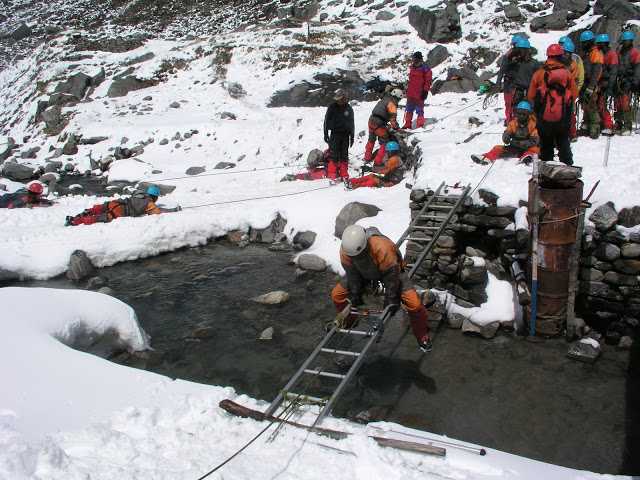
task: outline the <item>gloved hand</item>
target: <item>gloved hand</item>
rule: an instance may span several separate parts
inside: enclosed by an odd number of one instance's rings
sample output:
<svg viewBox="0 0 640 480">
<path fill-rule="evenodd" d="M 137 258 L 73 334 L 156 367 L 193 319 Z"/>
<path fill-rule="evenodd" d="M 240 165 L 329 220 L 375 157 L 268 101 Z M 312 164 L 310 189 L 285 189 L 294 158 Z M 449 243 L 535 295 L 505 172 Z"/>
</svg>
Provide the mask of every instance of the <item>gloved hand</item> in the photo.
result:
<svg viewBox="0 0 640 480">
<path fill-rule="evenodd" d="M 511 142 L 511 136 L 508 132 L 504 132 L 502 136 L 502 140 L 504 144 L 509 145 Z"/>
<path fill-rule="evenodd" d="M 354 143 L 354 138 L 355 137 L 351 136 L 350 135 L 349 142 L 350 147 L 353 147 Z"/>
</svg>

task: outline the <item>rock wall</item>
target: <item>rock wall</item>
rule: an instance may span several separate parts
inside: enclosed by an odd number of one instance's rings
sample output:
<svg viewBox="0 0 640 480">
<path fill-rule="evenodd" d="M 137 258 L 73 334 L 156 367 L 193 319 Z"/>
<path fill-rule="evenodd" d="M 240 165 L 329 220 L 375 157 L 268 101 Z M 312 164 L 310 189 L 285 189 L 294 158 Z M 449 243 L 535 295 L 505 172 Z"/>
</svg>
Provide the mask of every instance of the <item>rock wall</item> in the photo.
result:
<svg viewBox="0 0 640 480">
<path fill-rule="evenodd" d="M 526 223 L 516 222 L 516 218 L 526 218 L 526 203 L 516 207 L 496 206 L 498 197 L 486 191 L 480 192 L 487 205 L 472 204 L 469 200 L 454 216 L 452 222 L 438 241 L 432 253 L 417 270 L 414 280 L 421 287 L 444 289 L 455 296 L 455 302 L 462 307 L 478 306 L 486 301 L 487 271 L 500 279 L 514 282 L 510 268 L 514 255 L 525 271 L 529 255 L 528 251 L 529 235 Z M 598 208 L 590 215 L 588 225 L 583 232 L 576 311 L 577 316 L 584 319 L 589 328 L 580 328 L 578 334 L 584 334 L 590 328 L 596 329 L 589 335 L 621 348 L 627 348 L 640 319 L 640 228 L 625 230 L 616 227 L 630 227 L 640 224 L 640 206 L 618 212 L 610 202 Z M 432 203 L 433 208 L 416 225 L 428 227 L 436 225 L 429 217 L 446 215 L 440 207 L 453 206 L 455 199 L 443 198 Z M 410 196 L 411 217 L 413 221 L 433 192 L 415 189 Z M 426 242 L 408 241 L 406 255 L 407 263 L 413 264 Z M 411 238 L 430 238 L 422 231 L 410 234 Z M 477 262 L 478 257 L 484 258 L 484 262 Z"/>
</svg>

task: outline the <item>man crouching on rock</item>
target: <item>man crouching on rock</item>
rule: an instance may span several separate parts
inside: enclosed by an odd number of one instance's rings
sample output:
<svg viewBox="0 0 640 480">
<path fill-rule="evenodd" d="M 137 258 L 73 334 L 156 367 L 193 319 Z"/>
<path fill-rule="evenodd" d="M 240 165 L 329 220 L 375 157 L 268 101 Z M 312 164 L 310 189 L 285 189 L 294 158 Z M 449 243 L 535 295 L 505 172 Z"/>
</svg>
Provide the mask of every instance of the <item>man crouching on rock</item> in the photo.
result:
<svg viewBox="0 0 640 480">
<path fill-rule="evenodd" d="M 331 293 L 332 300 L 340 313 L 350 306 L 357 307 L 363 304 L 363 291 L 367 283 L 381 281 L 385 290 L 384 307 L 402 304 L 407 311 L 413 332 L 418 342 L 419 347 L 424 353 L 432 350 L 427 317 L 427 311 L 404 269 L 404 261 L 400 252 L 392 240 L 381 234 L 376 227 L 365 229 L 358 225 L 351 225 L 345 229 L 342 238 L 340 254 L 341 263 L 346 273 L 346 278 L 342 278 Z M 353 326 L 357 318 L 352 313 L 346 320 L 346 328 Z"/>
<path fill-rule="evenodd" d="M 164 209 L 157 207 L 155 203 L 160 195 L 160 189 L 155 185 L 150 185 L 145 192 L 137 192 L 129 197 L 98 204 L 73 217 L 67 216 L 65 226 L 90 225 L 96 223 L 107 223 L 117 218 L 124 217 L 138 217 L 146 215 L 152 215 L 178 211 L 182 209 L 179 206 L 173 209 Z"/>
</svg>

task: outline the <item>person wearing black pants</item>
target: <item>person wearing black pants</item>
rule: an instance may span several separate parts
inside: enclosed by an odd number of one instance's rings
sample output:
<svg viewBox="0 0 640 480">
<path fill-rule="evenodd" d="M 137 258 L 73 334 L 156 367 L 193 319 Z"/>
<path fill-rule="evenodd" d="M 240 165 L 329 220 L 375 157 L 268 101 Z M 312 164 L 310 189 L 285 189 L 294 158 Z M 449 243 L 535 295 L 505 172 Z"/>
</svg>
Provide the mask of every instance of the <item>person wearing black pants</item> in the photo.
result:
<svg viewBox="0 0 640 480">
<path fill-rule="evenodd" d="M 573 161 L 569 135 L 569 125 L 565 125 L 565 122 L 559 122 L 551 123 L 542 121 L 538 125 L 538 132 L 540 136 L 540 160 L 545 161 L 553 161 L 554 157 L 554 147 L 558 149 L 559 160 L 567 165 L 572 165 Z"/>
<path fill-rule="evenodd" d="M 332 154 L 332 159 L 327 166 L 327 175 L 331 180 L 341 176 L 345 180 L 349 178 L 348 167 L 348 150 L 350 146 L 353 146 L 355 129 L 353 108 L 348 104 L 347 94 L 340 89 L 335 92 L 334 102 L 328 107 L 324 121 L 324 140 L 328 144 Z"/>
</svg>

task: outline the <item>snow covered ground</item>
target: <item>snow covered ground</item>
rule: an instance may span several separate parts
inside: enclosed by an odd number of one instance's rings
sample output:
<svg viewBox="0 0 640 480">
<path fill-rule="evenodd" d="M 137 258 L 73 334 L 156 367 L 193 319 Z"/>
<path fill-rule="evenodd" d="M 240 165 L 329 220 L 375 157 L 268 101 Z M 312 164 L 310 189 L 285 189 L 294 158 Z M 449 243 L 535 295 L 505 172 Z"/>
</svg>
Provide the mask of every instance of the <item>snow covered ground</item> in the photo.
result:
<svg viewBox="0 0 640 480">
<path fill-rule="evenodd" d="M 106 199 L 86 196 L 62 197 L 50 209 L 0 210 L 0 268 L 43 280 L 64 273 L 71 252 L 83 249 L 98 267 L 204 243 L 231 230 L 266 227 L 279 212 L 287 221 L 285 232 L 291 240 L 297 231 L 312 230 L 319 234 L 311 250 L 339 271 L 338 241 L 333 235 L 335 217 L 343 206 L 353 200 L 376 205 L 382 210 L 377 216 L 359 221 L 397 239 L 409 222 L 408 195 L 404 183 L 388 189 L 347 191 L 328 182 L 278 182 L 286 174 L 301 171 L 309 150 L 323 147 L 322 130 L 323 108 L 265 108 L 271 95 L 319 73 L 354 68 L 366 79 L 376 74 L 391 80 L 405 80 L 404 56 L 424 47 L 399 7 L 388 6 L 397 16 L 388 22 L 374 22 L 374 13 L 353 9 L 358 29 L 352 33 L 335 23 L 315 28 L 327 50 L 317 59 L 306 52 L 306 43 L 276 29 L 257 29 L 227 34 L 222 38 L 185 41 L 151 40 L 138 50 L 117 54 L 92 51 L 92 59 L 63 61 L 63 45 L 46 44 L 31 57 L 0 73 L 0 118 L 19 142 L 27 137 L 22 148 L 42 147 L 32 165 L 43 165 L 51 147 L 61 147 L 56 136 L 48 137 L 31 122 L 37 100 L 50 94 L 55 81 L 43 93 L 34 83 L 60 78 L 77 71 L 123 71 L 122 64 L 151 52 L 154 58 L 135 65 L 138 78 L 153 78 L 166 62 L 186 61 L 186 67 L 168 75 L 166 81 L 116 99 L 106 96 L 111 77 L 92 93 L 91 100 L 63 110 L 73 116 L 66 132 L 110 137 L 106 142 L 80 146 L 79 154 L 56 159 L 73 163 L 80 173 L 90 169 L 88 157 L 103 158 L 127 136 L 126 147 L 153 138 L 140 157 L 116 162 L 107 174 L 111 180 L 144 180 L 177 186 L 162 202 L 182 205 L 182 212 L 72 228 L 63 226 L 65 217 Z M 13 289 L 0 289 L 3 335 L 0 339 L 0 479 L 196 478 L 236 450 L 263 427 L 256 422 L 229 417 L 216 406 L 221 399 L 237 397 L 231 389 L 198 385 L 122 367 L 69 348 L 88 335 L 115 330 L 130 350 L 141 350 L 149 345 L 130 308 L 112 299 L 95 293 Z M 355 433 L 348 440 L 334 441 L 309 436 L 300 450 L 307 434 L 287 428 L 274 443 L 260 441 L 213 478 L 453 478 L 591 479 L 608 477 L 569 470 L 494 451 L 483 457 L 451 449 L 445 460 L 380 448 L 367 438 L 365 428 L 333 419 L 326 425 Z M 477 185 L 489 168 L 471 163 L 469 155 L 489 150 L 502 134 L 501 101 L 486 110 L 475 93 L 438 95 L 428 99 L 427 118 L 444 119 L 415 134 L 424 157 L 416 177 L 405 180 L 417 187 L 436 187 L 441 181 Z M 573 147 L 576 164 L 583 166 L 585 189 L 602 180 L 592 200 L 596 205 L 612 199 L 618 208 L 635 205 L 640 179 L 635 173 L 637 136 L 612 139 L 608 168 L 602 165 L 606 140 L 581 139 Z M 481 186 L 497 193 L 501 205 L 515 205 L 526 196 L 530 168 L 508 160 L 497 162 Z M 481 9 L 463 11 L 462 29 L 485 34 L 485 45 L 502 52 L 515 26 L 496 23 L 496 1 L 487 0 Z M 212 83 L 215 67 L 208 52 L 223 44 L 234 50 L 224 81 L 241 83 L 248 95 L 239 99 L 230 98 L 222 80 Z M 502 319 L 514 314 L 511 303 L 499 302 L 504 284 L 492 278 L 488 308 Z M 447 46 L 452 57 L 433 71 L 437 78 L 456 65 L 474 44 L 464 40 Z M 354 103 L 357 132 L 364 131 L 373 103 Z M 360 166 L 366 136 L 358 135 L 352 153 L 352 176 Z M 542 52 L 561 33 L 532 35 L 532 43 Z M 203 176 L 170 180 L 194 166 L 206 168 Z M 342 6 L 321 2 L 331 21 L 341 14 Z M 241 396 L 237 401 L 264 409 L 264 403 Z M 237 163 L 231 171 L 213 169 L 221 161 Z M 473 314 L 478 322 L 488 321 L 485 308 Z M 485 121 L 479 128 L 468 123 L 469 115 Z M 233 112 L 237 120 L 221 119 L 222 112 Z M 397 58 L 393 66 L 378 67 L 388 58 Z M 373 31 L 397 33 L 390 36 L 369 36 Z M 358 56 L 348 48 L 354 43 L 363 49 Z M 20 185 L 2 180 L 10 192 Z M 478 132 L 484 132 L 466 144 L 461 141 Z M 366 45 L 362 40 L 376 38 L 376 45 Z M 305 29 L 290 29 L 304 37 Z M 332 447 L 351 452 L 338 454 Z"/>
<path fill-rule="evenodd" d="M 90 338 L 96 339 L 110 331 L 132 351 L 148 348 L 147 337 L 139 326 L 134 312 L 120 301 L 98 293 L 68 290 L 4 288 L 0 290 L 0 304 L 4 305 L 0 343 L 0 374 L 4 384 L 0 392 L 0 480 L 42 479 L 195 479 L 234 453 L 266 425 L 230 416 L 218 407 L 219 401 L 228 397 L 252 408 L 264 409 L 267 404 L 239 395 L 229 388 L 199 385 L 117 365 L 70 348 Z M 451 440 L 387 423 L 371 424 L 367 427 L 329 418 L 323 426 L 353 433 L 346 440 L 332 440 L 287 427 L 270 443 L 265 435 L 211 478 L 398 479 L 426 478 L 471 479 L 518 479 L 581 480 L 615 478 L 567 469 L 492 450 L 485 456 L 449 447 L 445 458 L 432 457 L 377 446 L 366 434 L 416 441 L 415 434 L 442 440 Z M 299 420 L 310 422 L 312 413 L 306 412 Z"/>
</svg>

